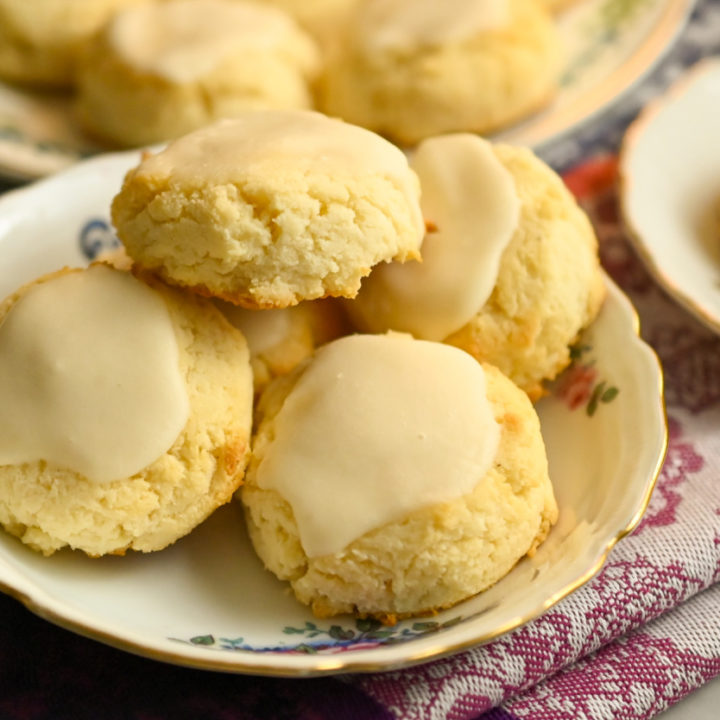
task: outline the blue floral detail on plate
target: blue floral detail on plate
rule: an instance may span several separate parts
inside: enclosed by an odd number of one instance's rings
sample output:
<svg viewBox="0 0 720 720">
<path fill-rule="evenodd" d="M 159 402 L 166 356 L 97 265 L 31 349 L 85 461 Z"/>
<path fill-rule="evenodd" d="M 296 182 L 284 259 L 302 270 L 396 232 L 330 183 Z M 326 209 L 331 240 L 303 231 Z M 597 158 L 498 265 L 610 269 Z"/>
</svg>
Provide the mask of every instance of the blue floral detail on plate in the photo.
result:
<svg viewBox="0 0 720 720">
<path fill-rule="evenodd" d="M 607 0 L 599 6 L 597 12 L 590 16 L 583 30 L 587 42 L 581 53 L 566 67 L 560 80 L 561 86 L 571 86 L 577 82 L 577 77 L 596 62 L 598 56 L 608 48 L 614 46 L 625 31 L 626 26 L 633 23 L 637 15 L 643 13 L 649 4 L 649 0 Z"/>
<path fill-rule="evenodd" d="M 120 242 L 109 224 L 105 219 L 94 218 L 87 221 L 82 227 L 79 232 L 78 240 L 82 254 L 90 261 L 97 259 L 101 253 L 113 250 L 120 247 Z"/>
<path fill-rule="evenodd" d="M 170 638 L 175 641 L 195 646 L 225 651 L 245 651 L 267 653 L 306 654 L 328 654 L 369 649 L 380 646 L 407 642 L 426 635 L 455 626 L 466 618 L 458 616 L 443 622 L 431 620 L 414 622 L 400 626 L 385 626 L 380 621 L 370 618 L 356 619 L 354 628 L 338 625 L 320 627 L 315 623 L 308 621 L 301 627 L 285 626 L 282 631 L 285 635 L 302 637 L 304 641 L 296 644 L 265 646 L 255 646 L 248 643 L 241 637 L 233 638 L 219 637 L 209 634 L 194 636 L 188 639 Z"/>
</svg>

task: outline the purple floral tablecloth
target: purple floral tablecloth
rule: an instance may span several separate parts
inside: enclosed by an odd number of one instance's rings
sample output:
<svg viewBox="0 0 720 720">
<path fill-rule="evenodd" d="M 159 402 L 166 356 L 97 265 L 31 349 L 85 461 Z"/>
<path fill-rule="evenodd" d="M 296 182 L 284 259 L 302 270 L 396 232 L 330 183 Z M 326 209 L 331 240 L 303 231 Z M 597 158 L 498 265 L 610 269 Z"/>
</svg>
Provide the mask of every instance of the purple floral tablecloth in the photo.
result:
<svg viewBox="0 0 720 720">
<path fill-rule="evenodd" d="M 702 0 L 674 51 L 643 84 L 611 110 L 576 134 L 544 149 L 543 158 L 565 173 L 566 181 L 590 215 L 599 234 L 603 266 L 631 298 L 641 316 L 642 335 L 658 352 L 665 372 L 669 451 L 648 509 L 638 529 L 614 548 L 599 575 L 538 619 L 488 645 L 404 671 L 300 680 L 245 677 L 187 669 L 136 657 L 62 630 L 31 614 L 17 601 L 0 594 L 0 719 L 24 720 L 69 719 L 145 720 L 176 719 L 250 720 L 289 718 L 312 720 L 468 719 L 587 720 L 649 719 L 720 673 L 720 339 L 683 311 L 654 283 L 628 244 L 617 214 L 616 153 L 624 128 L 647 99 L 669 84 L 687 66 L 704 55 L 720 52 L 720 0 Z"/>
</svg>

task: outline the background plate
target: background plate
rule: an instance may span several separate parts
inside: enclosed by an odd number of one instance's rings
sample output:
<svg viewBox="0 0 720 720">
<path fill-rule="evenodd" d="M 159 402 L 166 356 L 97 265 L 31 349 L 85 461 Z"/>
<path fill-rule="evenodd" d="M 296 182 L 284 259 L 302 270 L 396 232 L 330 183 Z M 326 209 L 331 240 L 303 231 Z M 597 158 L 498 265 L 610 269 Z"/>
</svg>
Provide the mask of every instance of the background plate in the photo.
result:
<svg viewBox="0 0 720 720">
<path fill-rule="evenodd" d="M 679 80 L 669 91 L 647 107 L 630 127 L 625 137 L 620 158 L 622 210 L 629 234 L 645 263 L 658 281 L 674 298 L 707 326 L 720 333 L 720 58 L 703 60 Z"/>
</svg>

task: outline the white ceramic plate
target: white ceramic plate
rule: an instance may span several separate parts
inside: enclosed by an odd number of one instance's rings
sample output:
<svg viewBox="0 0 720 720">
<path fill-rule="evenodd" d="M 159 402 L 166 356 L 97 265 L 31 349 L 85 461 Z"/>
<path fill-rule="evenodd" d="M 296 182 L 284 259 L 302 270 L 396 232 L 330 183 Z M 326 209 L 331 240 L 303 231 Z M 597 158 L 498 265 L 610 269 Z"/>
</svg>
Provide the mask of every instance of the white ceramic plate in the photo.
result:
<svg viewBox="0 0 720 720">
<path fill-rule="evenodd" d="M 647 107 L 629 129 L 623 143 L 620 163 L 622 182 L 621 198 L 624 218 L 636 247 L 656 278 L 672 296 L 716 332 L 720 332 L 720 57 L 700 62 L 663 96 Z"/>
<path fill-rule="evenodd" d="M 575 362 L 538 407 L 560 509 L 560 520 L 534 558 L 522 561 L 496 587 L 429 620 L 405 621 L 390 629 L 348 617 L 319 622 L 288 593 L 285 586 L 264 570 L 248 544 L 239 509 L 231 504 L 167 550 L 155 554 L 93 559 L 67 550 L 45 559 L 0 530 L 0 587 L 49 620 L 112 645 L 169 662 L 226 671 L 279 675 L 303 675 L 348 671 L 371 671 L 408 665 L 487 641 L 533 618 L 588 580 L 600 568 L 611 546 L 640 521 L 667 446 L 661 373 L 655 354 L 638 337 L 637 317 L 625 296 L 608 280 L 609 295 L 598 319 L 578 344 Z M 0 200 L 0 298 L 40 274 L 66 265 L 79 266 L 116 241 L 108 225 L 108 207 L 125 171 L 139 160 L 135 152 L 94 158 Z"/>
<path fill-rule="evenodd" d="M 497 137 L 537 148 L 559 138 L 606 107 L 641 78 L 660 58 L 684 24 L 694 3 L 690 0 L 578 0 L 558 19 L 567 47 L 567 63 L 556 98 L 548 108 Z M 17 179 L 33 179 L 53 173 L 99 150 L 79 130 L 74 119 L 71 99 L 57 95 L 42 95 L 0 84 L 0 175 Z"/>
</svg>

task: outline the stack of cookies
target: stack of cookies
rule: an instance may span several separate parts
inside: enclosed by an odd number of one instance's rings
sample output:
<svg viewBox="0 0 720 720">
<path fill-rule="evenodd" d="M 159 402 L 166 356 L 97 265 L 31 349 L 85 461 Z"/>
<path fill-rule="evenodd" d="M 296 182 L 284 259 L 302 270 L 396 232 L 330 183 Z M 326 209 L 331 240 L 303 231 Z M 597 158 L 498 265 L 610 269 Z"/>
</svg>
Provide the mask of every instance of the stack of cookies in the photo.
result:
<svg viewBox="0 0 720 720">
<path fill-rule="evenodd" d="M 0 391 L 11 400 L 0 422 L 5 431 L 11 416 L 24 418 L 12 440 L 0 441 L 0 522 L 10 532 L 46 555 L 65 545 L 95 555 L 160 549 L 186 533 L 233 493 L 243 505 L 252 544 L 268 570 L 290 584 L 296 596 L 320 617 L 349 612 L 390 622 L 452 606 L 494 584 L 545 539 L 558 515 L 534 401 L 570 361 L 569 347 L 598 312 L 604 293 L 595 237 L 587 219 L 557 176 L 528 150 L 492 144 L 473 134 L 450 134 L 423 140 L 409 159 L 397 146 L 364 128 L 308 110 L 265 110 L 242 113 L 182 136 L 157 154 L 146 154 L 127 175 L 112 204 L 112 218 L 129 260 L 116 267 L 104 264 L 40 279 L 0 304 L 0 359 L 10 383 Z M 25 430 L 43 417 L 42 432 L 30 443 Z"/>
</svg>

